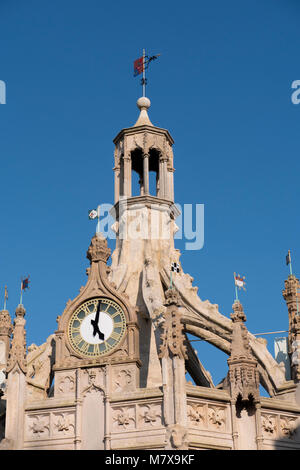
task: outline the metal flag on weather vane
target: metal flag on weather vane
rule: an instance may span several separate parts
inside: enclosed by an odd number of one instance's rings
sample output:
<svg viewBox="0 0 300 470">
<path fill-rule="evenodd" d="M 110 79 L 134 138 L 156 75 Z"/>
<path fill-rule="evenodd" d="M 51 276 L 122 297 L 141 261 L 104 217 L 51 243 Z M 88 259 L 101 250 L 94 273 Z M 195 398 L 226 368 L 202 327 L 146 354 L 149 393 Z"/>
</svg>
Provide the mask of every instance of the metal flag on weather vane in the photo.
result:
<svg viewBox="0 0 300 470">
<path fill-rule="evenodd" d="M 179 273 L 180 272 L 180 268 L 178 263 L 172 262 L 171 265 L 171 271 Z"/>
<path fill-rule="evenodd" d="M 21 289 L 20 304 L 22 304 L 22 299 L 23 291 L 26 291 L 24 290 L 29 289 L 29 281 L 30 283 L 29 278 L 30 276 L 25 277 L 27 278 L 21 279 Z"/>
<path fill-rule="evenodd" d="M 238 274 L 234 273 L 234 277 L 235 287 L 236 299 L 234 300 L 238 301 L 238 289 L 242 289 L 246 291 L 245 284 L 246 284 L 245 280 L 245 276 L 241 276 Z"/>
<path fill-rule="evenodd" d="M 8 295 L 7 286 L 5 285 L 4 300 L 4 306 L 3 310 L 6 310 L 6 302 L 8 299 Z"/>
<path fill-rule="evenodd" d="M 143 49 L 143 56 L 140 57 L 134 61 L 134 68 L 133 73 L 135 77 L 143 73 L 143 77 L 141 80 L 141 84 L 143 88 L 143 97 L 145 97 L 145 89 L 147 82 L 145 72 L 151 62 L 157 59 L 161 54 L 157 54 L 152 56 L 145 55 L 145 49 Z"/>
<path fill-rule="evenodd" d="M 92 209 L 88 211 L 88 214 L 89 220 L 95 220 L 97 218 L 98 220 L 96 229 L 96 233 L 100 232 L 100 204 L 97 209 Z"/>
<path fill-rule="evenodd" d="M 173 280 L 172 273 L 174 272 L 179 273 L 180 271 L 180 267 L 178 263 L 174 262 L 171 263 L 170 272 L 170 287 L 172 290 L 173 286 Z"/>
<path fill-rule="evenodd" d="M 88 216 L 90 220 L 93 220 L 98 217 L 98 213 L 96 209 L 93 209 L 88 211 Z"/>
<path fill-rule="evenodd" d="M 291 255 L 290 250 L 288 250 L 288 254 L 286 256 L 286 265 L 289 265 L 290 269 L 290 275 L 294 274 L 292 272 L 292 268 Z"/>
</svg>

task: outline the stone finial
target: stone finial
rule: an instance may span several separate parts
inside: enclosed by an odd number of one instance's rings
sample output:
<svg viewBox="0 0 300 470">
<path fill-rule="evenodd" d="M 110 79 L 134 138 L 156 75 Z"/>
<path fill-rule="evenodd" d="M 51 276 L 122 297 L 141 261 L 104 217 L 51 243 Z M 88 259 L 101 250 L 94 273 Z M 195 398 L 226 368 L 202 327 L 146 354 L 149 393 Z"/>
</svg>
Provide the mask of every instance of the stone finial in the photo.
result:
<svg viewBox="0 0 300 470">
<path fill-rule="evenodd" d="M 14 319 L 13 336 L 9 353 L 7 368 L 7 373 L 9 373 L 14 367 L 17 364 L 23 373 L 26 374 L 27 370 L 26 349 L 26 336 L 25 325 L 26 321 L 24 318 L 26 311 L 23 305 L 19 304 L 16 310 L 16 318 Z"/>
<path fill-rule="evenodd" d="M 244 312 L 242 304 L 239 301 L 235 301 L 232 307 L 234 312 L 230 316 L 233 322 L 245 322 L 246 320 L 246 316 Z"/>
<path fill-rule="evenodd" d="M 245 402 L 249 402 L 250 397 L 256 401 L 259 399 L 259 381 L 258 364 L 252 353 L 249 343 L 247 327 L 244 324 L 246 317 L 242 305 L 239 301 L 234 301 L 233 308 L 234 313 L 230 315 L 233 322 L 233 328 L 231 348 L 231 353 L 228 361 L 229 370 L 227 378 L 231 394 L 234 400 L 240 399 Z"/>
<path fill-rule="evenodd" d="M 180 296 L 176 290 L 177 289 L 169 288 L 165 293 L 165 299 L 166 297 L 165 304 L 163 304 L 167 306 L 169 305 L 173 305 L 180 306 L 181 304 Z"/>
<path fill-rule="evenodd" d="M 300 301 L 298 293 L 299 285 L 299 281 L 295 276 L 291 274 L 285 282 L 285 288 L 282 293 L 287 305 L 288 310 L 289 324 L 288 347 L 288 352 L 291 359 L 291 377 L 298 382 L 300 379 Z"/>
<path fill-rule="evenodd" d="M 141 126 L 144 125 L 148 125 L 153 126 L 149 118 L 147 111 L 149 108 L 151 104 L 150 100 L 146 97 L 140 97 L 137 101 L 137 105 L 140 110 L 140 114 L 138 119 L 134 126 L 133 127 Z"/>
<path fill-rule="evenodd" d="M 159 358 L 167 357 L 169 355 L 176 356 L 182 359 L 187 359 L 187 352 L 185 344 L 185 337 L 183 331 L 183 326 L 181 322 L 181 316 L 178 310 L 178 306 L 181 304 L 179 295 L 175 289 L 168 289 L 165 294 L 166 298 L 165 305 L 167 308 L 165 314 L 165 321 L 163 325 L 163 331 L 161 338 L 162 343 L 160 349 Z"/>
<path fill-rule="evenodd" d="M 290 318 L 297 313 L 297 304 L 299 301 L 299 297 L 297 293 L 297 292 L 299 288 L 299 280 L 293 275 L 289 275 L 287 280 L 285 280 L 285 289 L 282 291 L 283 297 L 287 304 L 289 316 Z M 299 309 L 299 304 L 298 306 L 298 311 Z"/>
<path fill-rule="evenodd" d="M 0 312 L 0 336 L 10 336 L 12 332 L 12 327 L 11 318 L 8 311 L 7 310 L 3 310 L 1 311 Z"/>
<path fill-rule="evenodd" d="M 87 257 L 90 261 L 91 263 L 96 262 L 102 261 L 102 262 L 106 263 L 109 258 L 111 251 L 108 247 L 107 245 L 107 241 L 101 233 L 97 233 L 97 234 L 93 236 L 92 240 L 87 252 Z"/>
</svg>

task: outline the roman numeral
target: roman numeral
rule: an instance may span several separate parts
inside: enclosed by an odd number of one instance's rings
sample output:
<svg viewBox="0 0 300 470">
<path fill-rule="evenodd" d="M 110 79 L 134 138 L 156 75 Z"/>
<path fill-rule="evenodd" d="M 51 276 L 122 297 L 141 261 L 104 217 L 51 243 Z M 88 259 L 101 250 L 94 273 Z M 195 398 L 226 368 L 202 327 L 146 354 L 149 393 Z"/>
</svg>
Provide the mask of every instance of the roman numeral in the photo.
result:
<svg viewBox="0 0 300 470">
<path fill-rule="evenodd" d="M 83 346 L 82 345 L 81 350 L 83 353 L 87 353 L 88 351 L 89 345 L 90 344 L 85 342 Z"/>
<path fill-rule="evenodd" d="M 72 333 L 79 332 L 80 332 L 80 327 L 82 326 L 77 326 L 79 327 L 72 327 Z"/>
<path fill-rule="evenodd" d="M 81 336 L 79 335 L 74 337 L 73 335 L 73 340 L 76 345 L 78 345 L 82 340 Z"/>
<path fill-rule="evenodd" d="M 110 334 L 110 338 L 112 338 L 117 341 L 118 340 L 120 335 L 114 331 L 113 331 L 111 335 Z"/>
<path fill-rule="evenodd" d="M 113 318 L 114 318 L 118 315 L 120 315 L 120 312 L 116 311 L 110 316 Z"/>
</svg>

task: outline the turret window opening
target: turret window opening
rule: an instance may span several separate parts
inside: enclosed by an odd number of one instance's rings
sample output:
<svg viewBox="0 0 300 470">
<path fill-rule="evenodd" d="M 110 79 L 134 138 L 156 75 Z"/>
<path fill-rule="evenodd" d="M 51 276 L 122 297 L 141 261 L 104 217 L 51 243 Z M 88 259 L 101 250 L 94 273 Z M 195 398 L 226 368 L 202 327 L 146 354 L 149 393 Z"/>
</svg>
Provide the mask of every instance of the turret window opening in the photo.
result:
<svg viewBox="0 0 300 470">
<path fill-rule="evenodd" d="M 141 149 L 137 149 L 132 152 L 131 151 L 132 169 L 132 196 L 139 196 L 144 194 L 143 168 L 143 156 L 142 151 Z"/>
<path fill-rule="evenodd" d="M 159 196 L 159 189 L 160 191 L 159 184 L 159 152 L 155 149 L 151 149 L 149 152 L 149 194 L 153 195 L 154 196 Z"/>
</svg>

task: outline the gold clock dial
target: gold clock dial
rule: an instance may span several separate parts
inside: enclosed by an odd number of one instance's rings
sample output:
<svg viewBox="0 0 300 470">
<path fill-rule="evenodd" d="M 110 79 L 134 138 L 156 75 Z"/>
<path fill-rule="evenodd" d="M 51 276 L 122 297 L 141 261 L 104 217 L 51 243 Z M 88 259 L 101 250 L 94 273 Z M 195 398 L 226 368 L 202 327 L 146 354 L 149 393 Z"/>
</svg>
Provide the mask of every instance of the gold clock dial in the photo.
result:
<svg viewBox="0 0 300 470">
<path fill-rule="evenodd" d="M 123 337 L 126 329 L 126 318 L 122 309 L 117 303 L 110 299 L 98 297 L 84 302 L 73 314 L 70 320 L 68 330 L 68 335 L 71 346 L 76 352 L 89 357 L 96 357 L 105 355 L 111 352 L 119 344 Z"/>
</svg>

